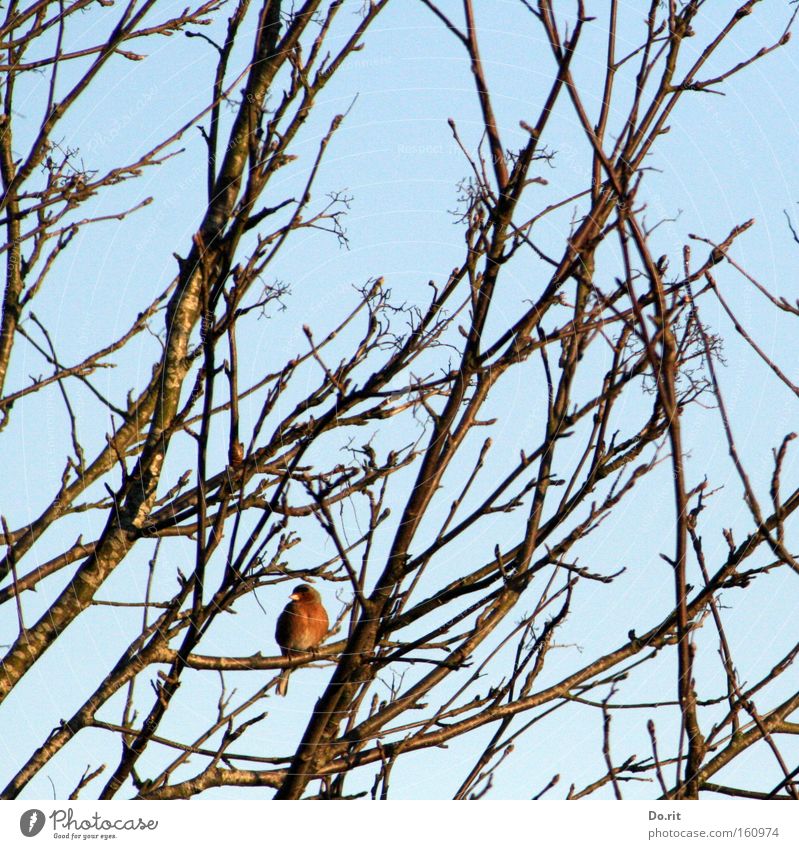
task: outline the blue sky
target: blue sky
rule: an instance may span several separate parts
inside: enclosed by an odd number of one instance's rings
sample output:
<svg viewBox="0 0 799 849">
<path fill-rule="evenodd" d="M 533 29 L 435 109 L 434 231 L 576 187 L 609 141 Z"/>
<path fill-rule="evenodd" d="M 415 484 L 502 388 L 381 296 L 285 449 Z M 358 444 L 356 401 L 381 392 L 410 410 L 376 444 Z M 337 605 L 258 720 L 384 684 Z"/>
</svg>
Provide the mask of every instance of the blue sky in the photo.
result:
<svg viewBox="0 0 799 849">
<path fill-rule="evenodd" d="M 294 151 L 301 157 L 272 190 L 296 192 L 333 115 L 349 111 L 331 146 L 314 197 L 341 190 L 351 197 L 347 249 L 325 234 L 301 234 L 283 253 L 266 282 L 282 279 L 292 287 L 283 311 L 272 310 L 243 344 L 242 384 L 303 348 L 303 323 L 322 336 L 354 301 L 353 287 L 381 274 L 396 295 L 409 303 L 426 298 L 428 279 L 443 280 L 462 254 L 462 233 L 452 213 L 468 165 L 454 143 L 446 119 L 453 117 L 466 144 L 473 149 L 483 128 L 463 49 L 419 2 L 400 0 L 389 7 L 366 37 L 366 46 L 323 93 Z M 665 219 L 652 241 L 676 265 L 689 233 L 720 240 L 736 225 L 754 216 L 757 224 L 736 243 L 735 258 L 767 287 L 794 301 L 798 252 L 786 224 L 784 210 L 795 220 L 799 190 L 796 157 L 796 46 L 793 41 L 723 86 L 724 93 L 685 97 L 649 162 L 644 195 L 653 221 Z M 34 309 L 58 340 L 61 358 L 74 362 L 120 332 L 176 272 L 173 250 L 185 255 L 202 212 L 205 186 L 202 138 L 191 128 L 174 148 L 184 152 L 96 199 L 91 214 L 109 214 L 153 196 L 154 201 L 129 219 L 87 227 L 59 264 L 57 280 Z M 116 61 L 100 86 L 70 114 L 62 130 L 64 145 L 79 147 L 98 170 L 137 156 L 202 109 L 210 91 L 212 56 L 201 40 L 175 37 L 150 44 L 144 62 Z M 628 567 L 609 606 L 604 595 L 578 594 L 572 623 L 561 636 L 565 670 L 584 649 L 594 652 L 623 643 L 633 608 L 639 633 L 657 621 L 671 602 L 671 577 L 659 554 L 672 548 L 666 465 L 642 495 L 626 502 L 579 553 L 590 568 Z M 1 708 L 0 723 L 16 732 L 0 739 L 0 783 L 85 696 L 73 683 L 85 677 L 95 681 L 124 645 L 138 611 L 96 609 L 72 625 Z M 483 56 L 504 141 L 510 148 L 524 139 L 518 122 L 535 115 L 553 68 L 540 29 L 515 0 L 479 0 L 478 9 Z M 718 308 L 708 300 L 704 319 L 726 339 L 721 381 L 740 448 L 760 493 L 767 499 L 772 449 L 799 422 L 799 403 L 760 365 Z M 0 504 L 12 527 L 20 527 L 49 501 L 61 475 L 66 445 L 58 396 L 19 405 L 3 439 L 4 467 L 22 470 L 0 481 Z M 602 773 L 598 713 L 585 723 L 567 706 L 520 740 L 516 751 L 496 776 L 496 798 L 527 798 L 550 780 L 544 765 L 560 761 L 567 781 L 587 783 Z M 742 680 L 773 662 L 796 638 L 792 620 L 795 576 L 780 572 L 758 581 L 739 612 L 733 591 L 725 599 Z M 706 475 L 718 490 L 703 515 L 703 534 L 709 559 L 727 551 L 720 529 L 730 526 L 740 539 L 751 527 L 714 409 L 694 409 L 685 418 L 691 438 L 688 468 L 691 485 Z M 729 267 L 717 267 L 717 277 L 730 303 L 765 350 L 796 380 L 795 328 Z M 419 753 L 397 764 L 395 785 L 406 798 L 441 798 L 456 788 L 478 744 L 475 736 L 451 743 L 446 760 Z M 549 182 L 528 195 L 530 210 L 576 188 L 589 153 L 565 99 L 549 128 L 553 163 L 542 168 Z M 233 627 L 211 629 L 202 653 L 272 654 L 274 617 L 286 601 L 282 589 L 260 597 L 267 614 L 254 604 L 243 605 Z M 105 731 L 86 731 L 31 783 L 26 794 L 32 798 L 69 793 L 87 764 L 117 757 Z M 253 733 L 258 747 L 269 752 L 300 733 L 308 707 L 328 673 L 328 668 L 292 678 L 292 700 L 270 707 L 270 722 Z M 706 73 L 744 58 L 779 36 L 791 11 L 788 3 L 769 0 L 743 25 Z M 166 734 L 189 740 L 219 696 L 207 676 L 189 672 Z M 115 368 L 96 380 L 121 403 L 128 388 L 144 383 L 160 343 L 142 333 Z M 577 83 L 600 93 L 605 2 L 587 3 L 600 19 L 586 27 L 585 45 L 574 67 Z M 533 428 L 538 414 L 528 387 L 512 377 L 500 384 L 489 406 Z M 101 597 L 140 597 L 152 548 L 145 545 L 102 589 Z M 541 284 L 545 271 L 520 265 L 507 269 L 503 310 L 513 311 Z M 646 711 L 618 719 L 618 755 L 647 752 Z M 75 394 L 81 437 L 95 445 L 110 428 L 87 394 Z M 620 3 L 621 40 L 634 44 L 641 25 L 640 3 Z M 659 661 L 635 684 L 642 696 L 673 675 L 672 659 Z M 28 348 L 11 362 L 16 382 L 44 370 L 40 359 Z M 101 529 L 101 517 L 86 512 L 75 517 L 69 532 L 93 540 Z M 575 206 L 552 218 L 539 238 L 560 245 Z M 500 427 L 502 451 L 515 457 L 528 438 L 523 427 Z M 46 592 L 26 595 L 26 615 L 36 617 L 65 577 L 54 577 Z M 16 621 L 9 604 L 0 623 L 0 644 L 14 636 Z M 30 562 L 45 561 L 61 540 L 42 540 Z M 169 458 L 172 476 L 195 462 L 188 452 Z M 701 661 L 722 682 L 709 637 Z M 653 784 L 624 786 L 631 798 L 652 798 Z M 230 676 L 227 685 L 253 690 L 253 675 Z M 727 10 L 710 3 L 703 23 L 712 26 Z M 624 410 L 639 418 L 652 399 L 640 398 Z M 789 453 L 783 480 L 796 480 L 797 464 Z M 556 732 L 573 712 L 568 746 Z M 109 719 L 121 710 L 120 693 L 102 712 Z M 503 527 L 497 523 L 481 541 L 488 550 Z M 735 768 L 775 770 L 771 762 L 746 762 Z M 85 36 L 101 23 L 95 13 L 84 16 Z M 439 568 L 454 569 L 473 541 Z M 305 543 L 315 555 L 329 551 L 311 536 Z M 189 543 L 169 556 L 193 557 Z M 36 91 L 31 91 L 31 127 L 35 127 Z M 696 257 L 703 257 L 708 247 L 695 242 Z M 234 794 L 262 798 L 263 790 Z M 388 433 L 398 444 L 407 434 Z"/>
</svg>

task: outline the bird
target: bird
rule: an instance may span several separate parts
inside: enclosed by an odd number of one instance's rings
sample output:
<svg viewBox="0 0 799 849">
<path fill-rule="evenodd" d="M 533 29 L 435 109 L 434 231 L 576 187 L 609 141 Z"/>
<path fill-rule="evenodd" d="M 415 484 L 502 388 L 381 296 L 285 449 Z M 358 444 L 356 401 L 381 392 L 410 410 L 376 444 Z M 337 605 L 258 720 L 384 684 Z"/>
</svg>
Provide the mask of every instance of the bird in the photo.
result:
<svg viewBox="0 0 799 849">
<path fill-rule="evenodd" d="M 307 584 L 299 584 L 291 593 L 289 602 L 277 619 L 275 634 L 275 639 L 284 657 L 292 658 L 297 654 L 315 649 L 323 640 L 329 628 L 329 619 L 317 590 Z M 286 696 L 288 687 L 288 681 L 291 670 L 285 668 L 280 674 L 277 689 L 278 696 Z"/>
</svg>

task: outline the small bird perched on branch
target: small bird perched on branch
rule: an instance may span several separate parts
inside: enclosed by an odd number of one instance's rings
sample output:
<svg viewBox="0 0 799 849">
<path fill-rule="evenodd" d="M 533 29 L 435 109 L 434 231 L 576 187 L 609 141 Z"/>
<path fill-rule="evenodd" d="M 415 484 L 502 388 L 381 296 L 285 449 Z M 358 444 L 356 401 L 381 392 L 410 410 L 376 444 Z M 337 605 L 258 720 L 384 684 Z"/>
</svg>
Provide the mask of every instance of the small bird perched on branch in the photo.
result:
<svg viewBox="0 0 799 849">
<path fill-rule="evenodd" d="M 323 640 L 329 628 L 329 619 L 318 592 L 312 587 L 306 584 L 300 584 L 291 592 L 290 600 L 278 618 L 274 637 L 284 656 L 291 658 L 300 653 L 315 649 Z M 288 688 L 288 681 L 291 670 L 285 669 L 281 672 L 277 688 L 278 695 L 285 696 Z"/>
</svg>

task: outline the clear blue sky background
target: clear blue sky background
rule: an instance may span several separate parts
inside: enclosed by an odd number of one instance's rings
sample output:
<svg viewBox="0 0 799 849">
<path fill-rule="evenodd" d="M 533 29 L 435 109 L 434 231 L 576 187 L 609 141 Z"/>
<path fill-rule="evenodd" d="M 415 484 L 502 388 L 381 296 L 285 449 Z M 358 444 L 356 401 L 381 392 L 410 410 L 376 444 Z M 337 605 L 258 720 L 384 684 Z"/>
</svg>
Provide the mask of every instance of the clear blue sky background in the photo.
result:
<svg viewBox="0 0 799 849">
<path fill-rule="evenodd" d="M 395 0 L 368 35 L 365 47 L 323 93 L 295 151 L 303 156 L 283 177 L 286 194 L 295 193 L 334 114 L 350 110 L 331 147 L 314 197 L 342 189 L 353 197 L 347 223 L 349 250 L 320 235 L 304 235 L 292 242 L 270 274 L 292 285 L 285 312 L 273 311 L 242 347 L 241 384 L 304 347 L 301 326 L 308 323 L 321 336 L 353 301 L 352 287 L 378 275 L 408 302 L 425 299 L 428 279 L 442 280 L 462 255 L 462 233 L 452 214 L 467 164 L 453 142 L 447 119 L 453 116 L 466 143 L 475 145 L 482 129 L 469 69 L 461 47 L 416 0 Z M 793 301 L 799 295 L 796 272 L 799 249 L 791 240 L 783 210 L 795 220 L 799 188 L 796 160 L 796 44 L 790 43 L 722 87 L 726 94 L 685 97 L 651 158 L 646 191 L 650 223 L 665 218 L 654 238 L 657 253 L 668 253 L 674 268 L 690 232 L 720 240 L 736 225 L 754 216 L 758 224 L 736 243 L 735 257 L 765 285 Z M 182 138 L 183 154 L 98 198 L 92 214 L 109 214 L 153 195 L 155 202 L 128 220 L 87 227 L 58 266 L 55 279 L 34 309 L 54 335 L 64 362 L 76 361 L 121 331 L 175 273 L 173 250 L 185 255 L 204 208 L 204 143 L 195 129 Z M 143 63 L 120 61 L 63 124 L 63 145 L 82 149 L 89 167 L 103 169 L 140 154 L 204 107 L 210 90 L 214 58 L 206 44 L 178 36 L 147 45 Z M 590 569 L 628 568 L 609 606 L 604 595 L 578 594 L 570 626 L 560 635 L 562 654 L 619 645 L 632 625 L 641 633 L 662 615 L 672 595 L 669 569 L 657 554 L 671 551 L 671 500 L 664 466 L 659 485 L 626 503 L 579 553 Z M 140 613 L 105 609 L 81 617 L 34 668 L 0 710 L 0 781 L 2 785 L 52 728 L 86 697 L 74 681 L 96 681 L 127 641 L 124 635 Z M 515 147 L 524 139 L 517 122 L 535 117 L 553 67 L 540 27 L 516 0 L 478 0 L 482 52 L 506 146 Z M 725 338 L 726 367 L 720 372 L 737 439 L 760 493 L 767 499 L 772 447 L 799 424 L 799 405 L 758 362 L 709 300 L 704 316 Z M 65 450 L 60 398 L 54 392 L 18 406 L 3 440 L 0 510 L 13 528 L 38 515 L 58 485 Z M 559 763 L 565 784 L 586 784 L 604 771 L 599 747 L 601 716 L 576 712 L 566 740 L 560 735 L 567 707 L 524 738 L 496 778 L 494 797 L 527 799 L 552 777 L 542 765 Z M 729 620 L 742 680 L 772 664 L 795 639 L 795 576 L 783 571 L 756 582 L 739 617 L 731 592 Z M 708 504 L 702 530 L 710 562 L 727 552 L 720 530 L 730 526 L 740 540 L 751 528 L 714 409 L 695 410 L 687 416 L 686 429 L 692 433 L 688 466 L 692 485 L 707 475 L 713 487 L 723 487 Z M 796 380 L 796 329 L 729 268 L 717 268 L 727 298 L 763 347 Z M 463 777 L 480 734 L 452 743 L 446 758 L 421 753 L 398 762 L 394 785 L 406 798 L 447 798 Z M 530 209 L 579 188 L 589 153 L 565 98 L 549 132 L 549 146 L 557 152 L 546 186 L 529 192 Z M 267 615 L 251 603 L 200 646 L 201 653 L 273 654 L 273 618 L 286 601 L 282 590 L 261 596 Z M 105 732 L 88 731 L 52 762 L 25 792 L 33 798 L 68 794 L 86 766 L 118 757 Z M 291 699 L 269 703 L 270 719 L 254 732 L 264 752 L 289 750 L 323 681 L 329 670 L 293 676 Z M 767 0 L 735 34 L 707 72 L 738 61 L 779 36 L 791 11 L 787 1 Z M 162 731 L 188 741 L 218 697 L 215 677 L 188 672 L 172 723 Z M 117 399 L 146 380 L 159 343 L 142 334 L 119 365 L 96 380 Z M 605 22 L 601 17 L 587 28 L 575 69 L 577 81 L 600 96 Z M 99 594 L 103 598 L 140 598 L 150 551 L 145 545 Z M 615 744 L 618 757 L 649 752 L 645 710 L 618 718 Z M 491 402 L 513 423 L 536 415 L 528 389 L 509 380 Z M 539 286 L 546 269 L 513 266 L 505 285 L 509 311 Z M 110 429 L 89 396 L 76 394 L 81 435 L 90 446 Z M 642 3 L 621 3 L 621 41 L 634 45 L 641 34 Z M 34 351 L 21 346 L 12 363 L 16 384 L 46 369 Z M 642 701 L 661 680 L 674 681 L 671 660 L 662 660 L 638 681 Z M 24 598 L 30 620 L 43 611 L 62 575 Z M 71 533 L 93 540 L 101 529 L 98 515 L 76 516 Z M 225 677 L 242 695 L 267 681 L 267 672 Z M 17 627 L 12 605 L 5 605 L 0 623 L 0 644 L 9 643 Z M 562 244 L 572 208 L 549 224 L 551 245 Z M 44 540 L 28 559 L 28 568 L 47 559 L 62 540 Z M 729 13 L 729 3 L 710 3 L 704 14 L 709 28 Z M 709 641 L 699 663 L 709 665 L 720 689 L 722 673 Z M 510 425 L 502 434 L 508 458 L 525 442 Z M 650 798 L 658 792 L 653 784 L 624 786 L 631 798 Z M 771 761 L 743 759 L 735 769 L 774 771 Z M 30 90 L 30 127 L 37 127 L 40 91 Z M 790 454 L 783 475 L 787 491 L 799 469 Z M 119 695 L 101 715 L 117 722 L 122 704 Z M 193 467 L 193 456 L 170 458 L 172 471 Z M 96 12 L 85 16 L 86 31 L 106 28 Z M 263 790 L 208 793 L 263 798 Z M 588 12 L 604 16 L 606 2 L 588 2 Z M 650 401 L 630 404 L 629 415 L 639 417 Z M 441 5 L 456 15 L 461 4 L 448 0 Z M 360 0 L 349 4 L 342 17 L 356 13 Z M 702 46 L 704 29 L 686 48 Z M 483 541 L 491 548 L 498 524 Z M 556 661 L 545 680 L 559 677 Z"/>
</svg>

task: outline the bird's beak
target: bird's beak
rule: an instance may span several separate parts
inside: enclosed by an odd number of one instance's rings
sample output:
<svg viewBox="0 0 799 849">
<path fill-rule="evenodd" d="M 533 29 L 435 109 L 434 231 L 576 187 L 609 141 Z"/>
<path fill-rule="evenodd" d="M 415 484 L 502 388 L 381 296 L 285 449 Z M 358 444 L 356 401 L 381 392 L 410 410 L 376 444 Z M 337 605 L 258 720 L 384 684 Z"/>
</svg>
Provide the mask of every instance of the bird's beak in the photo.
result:
<svg viewBox="0 0 799 849">
<path fill-rule="evenodd" d="M 298 593 L 294 592 L 292 592 L 291 596 L 290 594 L 290 599 L 295 600 L 299 600 L 300 597 Z"/>
</svg>

